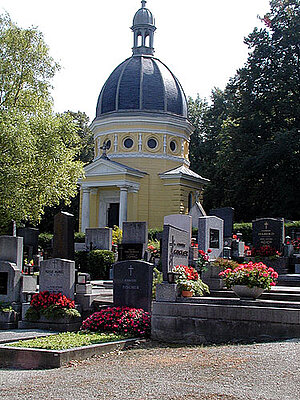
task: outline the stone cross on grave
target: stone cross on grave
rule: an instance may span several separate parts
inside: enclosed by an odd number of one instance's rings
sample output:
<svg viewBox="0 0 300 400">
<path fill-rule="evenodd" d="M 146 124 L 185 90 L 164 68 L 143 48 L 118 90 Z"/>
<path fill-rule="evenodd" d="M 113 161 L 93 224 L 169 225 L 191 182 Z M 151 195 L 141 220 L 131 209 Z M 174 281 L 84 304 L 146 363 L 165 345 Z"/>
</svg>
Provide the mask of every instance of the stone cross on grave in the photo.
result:
<svg viewBox="0 0 300 400">
<path fill-rule="evenodd" d="M 132 272 L 134 269 L 131 264 L 128 268 L 129 272 L 129 276 L 131 277 L 132 276 Z"/>
<path fill-rule="evenodd" d="M 171 271 L 173 267 L 174 251 L 174 249 L 176 242 L 174 238 L 174 235 L 172 235 L 172 240 L 170 244 L 169 242 L 170 247 L 169 264 L 169 270 Z"/>
<path fill-rule="evenodd" d="M 267 222 L 264 223 L 264 224 L 266 231 L 268 228 L 269 223 Z"/>
</svg>

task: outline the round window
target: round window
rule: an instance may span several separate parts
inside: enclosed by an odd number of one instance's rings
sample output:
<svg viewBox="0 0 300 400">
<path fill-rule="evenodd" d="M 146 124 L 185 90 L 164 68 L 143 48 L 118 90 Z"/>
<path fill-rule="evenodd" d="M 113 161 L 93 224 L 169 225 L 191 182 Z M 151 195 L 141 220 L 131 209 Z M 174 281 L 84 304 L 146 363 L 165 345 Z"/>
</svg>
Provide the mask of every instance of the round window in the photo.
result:
<svg viewBox="0 0 300 400">
<path fill-rule="evenodd" d="M 109 150 L 111 146 L 111 140 L 107 140 L 105 143 L 107 151 L 108 150 Z"/>
<path fill-rule="evenodd" d="M 155 149 L 157 146 L 157 140 L 152 138 L 148 140 L 147 143 L 148 147 L 151 149 Z"/>
<path fill-rule="evenodd" d="M 130 149 L 133 145 L 133 140 L 130 138 L 128 138 L 124 140 L 124 146 L 125 148 Z"/>
<path fill-rule="evenodd" d="M 170 143 L 170 147 L 171 151 L 175 152 L 173 151 L 175 151 L 177 146 L 176 147 L 176 142 L 175 141 L 171 141 Z"/>
</svg>

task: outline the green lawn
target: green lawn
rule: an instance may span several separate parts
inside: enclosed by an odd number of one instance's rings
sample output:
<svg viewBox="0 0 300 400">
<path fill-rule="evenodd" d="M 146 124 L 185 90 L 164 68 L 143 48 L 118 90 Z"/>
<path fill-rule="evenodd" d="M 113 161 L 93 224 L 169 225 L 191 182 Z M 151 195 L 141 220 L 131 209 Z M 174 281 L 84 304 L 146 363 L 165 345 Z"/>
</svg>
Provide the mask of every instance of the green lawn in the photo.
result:
<svg viewBox="0 0 300 400">
<path fill-rule="evenodd" d="M 121 340 L 128 338 L 128 336 L 120 335 L 109 333 L 96 333 L 74 332 L 65 332 L 45 337 L 37 338 L 29 340 L 21 340 L 17 342 L 8 344 L 6 345 L 13 347 L 34 348 L 52 350 L 62 350 L 91 345 L 100 343 L 111 342 Z"/>
</svg>

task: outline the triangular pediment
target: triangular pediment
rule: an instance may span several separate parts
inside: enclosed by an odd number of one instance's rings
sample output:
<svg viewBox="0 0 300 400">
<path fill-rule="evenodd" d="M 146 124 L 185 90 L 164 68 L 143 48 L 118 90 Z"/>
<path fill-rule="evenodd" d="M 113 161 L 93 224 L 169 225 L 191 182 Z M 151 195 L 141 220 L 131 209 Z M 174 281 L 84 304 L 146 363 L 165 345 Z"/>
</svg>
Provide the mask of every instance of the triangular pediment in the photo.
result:
<svg viewBox="0 0 300 400">
<path fill-rule="evenodd" d="M 145 173 L 127 166 L 111 160 L 103 158 L 99 158 L 99 159 L 94 161 L 88 165 L 84 169 L 86 177 L 95 176 L 103 176 L 114 175 L 125 174 L 144 175 Z"/>
</svg>

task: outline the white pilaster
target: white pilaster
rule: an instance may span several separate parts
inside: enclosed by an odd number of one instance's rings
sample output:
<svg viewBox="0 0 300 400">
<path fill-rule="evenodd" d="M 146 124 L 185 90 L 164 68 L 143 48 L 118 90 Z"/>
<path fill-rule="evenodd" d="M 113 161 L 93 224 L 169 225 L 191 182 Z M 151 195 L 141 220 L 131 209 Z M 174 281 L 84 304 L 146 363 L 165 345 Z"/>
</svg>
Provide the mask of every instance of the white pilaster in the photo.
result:
<svg viewBox="0 0 300 400">
<path fill-rule="evenodd" d="M 127 204 L 128 192 L 128 188 L 127 186 L 123 186 L 121 187 L 120 188 L 120 200 L 119 219 L 119 226 L 122 230 L 123 224 L 123 222 L 127 221 Z"/>
<path fill-rule="evenodd" d="M 85 228 L 89 228 L 90 208 L 90 188 L 82 188 L 82 200 L 81 219 L 81 232 L 85 232 Z"/>
</svg>

